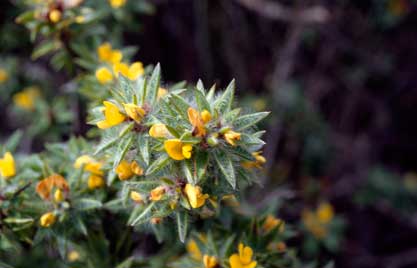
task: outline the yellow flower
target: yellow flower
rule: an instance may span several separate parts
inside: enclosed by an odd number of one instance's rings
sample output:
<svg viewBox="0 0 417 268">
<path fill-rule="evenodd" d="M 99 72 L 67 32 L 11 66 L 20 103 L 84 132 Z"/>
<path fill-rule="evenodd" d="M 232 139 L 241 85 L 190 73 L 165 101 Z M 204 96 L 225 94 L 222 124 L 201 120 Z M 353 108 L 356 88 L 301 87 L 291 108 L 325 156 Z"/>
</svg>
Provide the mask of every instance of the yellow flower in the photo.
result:
<svg viewBox="0 0 417 268">
<path fill-rule="evenodd" d="M 143 65 L 141 62 L 135 62 L 129 66 L 125 63 L 117 63 L 113 65 L 113 71 L 116 77 L 118 77 L 119 73 L 128 78 L 131 80 L 135 80 L 140 76 L 144 74 L 144 70 Z"/>
<path fill-rule="evenodd" d="M 149 135 L 154 138 L 166 138 L 170 135 L 169 131 L 165 125 L 160 123 L 159 123 L 152 125 L 152 126 L 149 131 Z"/>
<path fill-rule="evenodd" d="M 36 187 L 36 191 L 41 198 L 45 200 L 49 200 L 53 188 L 56 188 L 64 191 L 67 192 L 69 191 L 69 186 L 65 178 L 58 174 L 54 174 L 44 179 L 40 181 L 39 181 Z"/>
<path fill-rule="evenodd" d="M 194 239 L 190 239 L 187 244 L 186 247 L 186 249 L 188 253 L 191 257 L 193 259 L 198 261 L 202 260 L 203 257 L 201 252 L 198 246 L 198 245 Z"/>
<path fill-rule="evenodd" d="M 209 111 L 205 110 L 204 109 L 201 113 L 201 118 L 204 124 L 208 123 L 211 119 L 212 117 Z"/>
<path fill-rule="evenodd" d="M 134 174 L 132 170 L 131 171 L 131 166 L 129 162 L 125 160 L 122 160 L 118 166 L 116 168 L 116 172 L 120 180 L 126 180 L 131 178 Z"/>
<path fill-rule="evenodd" d="M 80 256 L 80 255 L 77 251 L 73 250 L 72 250 L 68 253 L 67 258 L 69 262 L 74 262 L 78 260 L 79 260 Z"/>
<path fill-rule="evenodd" d="M 142 167 L 140 167 L 140 166 L 136 161 L 132 161 L 130 165 L 130 167 L 133 173 L 139 176 L 143 175 L 144 171 Z"/>
<path fill-rule="evenodd" d="M 111 44 L 107 43 L 104 43 L 97 48 L 97 53 L 100 61 L 106 62 L 111 64 L 115 64 L 120 62 L 122 60 L 123 56 L 122 52 L 119 50 L 113 50 Z"/>
<path fill-rule="evenodd" d="M 40 95 L 39 90 L 37 87 L 27 87 L 22 91 L 18 93 L 17 93 L 13 96 L 13 100 L 16 106 L 23 109 L 28 110 L 33 110 L 35 106 L 35 102 L 39 95 Z"/>
<path fill-rule="evenodd" d="M 280 219 L 276 218 L 272 215 L 268 215 L 265 220 L 263 225 L 262 228 L 265 233 L 267 233 L 273 230 L 276 226 L 280 225 L 279 230 L 279 232 L 283 232 L 285 227 L 284 226 L 284 222 Z"/>
<path fill-rule="evenodd" d="M 194 186 L 190 184 L 186 184 L 184 191 L 192 208 L 198 208 L 204 205 L 207 198 L 209 198 L 209 195 L 207 194 L 203 194 L 202 191 L 201 187 L 197 186 Z"/>
<path fill-rule="evenodd" d="M 139 193 L 135 191 L 131 191 L 130 196 L 130 197 L 134 202 L 138 203 L 142 203 L 144 201 L 143 196 Z"/>
<path fill-rule="evenodd" d="M 47 227 L 45 228 L 52 226 L 55 222 L 56 221 L 56 217 L 54 213 L 53 212 L 49 212 L 44 214 L 43 214 L 40 219 L 40 225 L 43 227 Z"/>
<path fill-rule="evenodd" d="M 164 142 L 164 147 L 167 153 L 172 159 L 176 160 L 180 160 L 187 159 L 191 158 L 192 152 L 192 145 L 185 144 L 178 139 L 169 139 Z"/>
<path fill-rule="evenodd" d="M 129 103 L 129 104 L 124 103 L 123 106 L 127 115 L 136 122 L 139 123 L 140 123 L 142 119 L 145 115 L 146 111 L 139 106 L 134 104 Z"/>
<path fill-rule="evenodd" d="M 236 145 L 235 141 L 240 140 L 241 136 L 241 134 L 232 130 L 228 130 L 224 135 L 225 140 L 231 145 L 233 146 L 237 146 Z"/>
<path fill-rule="evenodd" d="M 206 129 L 204 126 L 205 123 L 204 122 L 200 113 L 196 110 L 191 107 L 189 107 L 187 111 L 189 121 L 193 127 L 193 135 L 197 136 L 198 137 L 202 137 L 206 135 Z M 209 116 L 211 120 L 211 116 L 208 112 L 208 111 L 205 110 L 207 113 L 204 113 L 206 120 Z"/>
<path fill-rule="evenodd" d="M 110 70 L 109 71 L 106 67 L 102 67 L 98 69 L 97 69 L 95 73 L 95 75 L 98 81 L 102 84 L 106 84 L 112 81 L 113 79 L 113 75 Z"/>
<path fill-rule="evenodd" d="M 92 190 L 103 187 L 105 185 L 105 181 L 104 181 L 103 177 L 96 175 L 93 174 L 89 176 L 88 181 L 88 187 L 91 191 Z"/>
<path fill-rule="evenodd" d="M 165 187 L 161 186 L 159 186 L 155 188 L 150 192 L 150 200 L 153 201 L 157 201 L 161 200 L 163 196 L 165 193 Z"/>
<path fill-rule="evenodd" d="M 13 155 L 9 152 L 6 152 L 0 160 L 0 173 L 2 177 L 8 178 L 13 177 L 16 173 L 15 163 Z"/>
<path fill-rule="evenodd" d="M 79 157 L 78 157 L 75 162 L 74 164 L 74 168 L 80 169 L 78 168 L 84 167 L 84 170 L 97 175 L 103 175 L 103 171 L 101 170 L 102 164 L 91 157 L 87 155 L 83 155 Z"/>
<path fill-rule="evenodd" d="M 105 119 L 97 123 L 97 125 L 100 129 L 104 129 L 112 127 L 117 125 L 125 121 L 126 117 L 125 115 L 120 112 L 118 107 L 117 105 L 113 103 L 108 101 L 103 101 L 104 107 L 104 113 Z"/>
<path fill-rule="evenodd" d="M 308 231 L 312 233 L 316 238 L 320 239 L 324 238 L 327 234 L 327 229 L 325 224 L 321 224 L 318 219 L 316 213 L 312 212 L 314 211 L 305 210 L 302 213 L 302 221 Z"/>
<path fill-rule="evenodd" d="M 246 161 L 241 163 L 243 167 L 247 169 L 256 168 L 261 169 L 264 164 L 266 163 L 266 158 L 260 154 L 263 152 L 259 151 L 258 152 L 251 153 L 255 159 L 255 161 Z"/>
<path fill-rule="evenodd" d="M 238 254 L 236 253 L 230 256 L 229 259 L 230 264 L 231 268 L 252 268 L 256 267 L 257 263 L 256 261 L 252 260 L 253 252 L 253 250 L 248 246 L 244 246 L 244 244 L 240 243 L 238 248 L 239 253 Z"/>
<path fill-rule="evenodd" d="M 203 258 L 204 268 L 214 268 L 218 266 L 218 261 L 216 257 L 214 256 L 203 255 L 205 256 Z"/>
<path fill-rule="evenodd" d="M 64 196 L 62 190 L 58 188 L 58 189 L 55 190 L 54 197 L 54 201 L 57 203 L 59 203 L 63 201 L 64 200 Z"/>
<path fill-rule="evenodd" d="M 165 88 L 160 87 L 158 90 L 157 95 L 157 99 L 159 99 L 166 95 L 168 92 Z"/>
<path fill-rule="evenodd" d="M 109 0 L 109 2 L 113 9 L 114 8 L 119 8 L 125 5 L 127 0 Z"/>
<path fill-rule="evenodd" d="M 60 21 L 62 16 L 62 12 L 56 9 L 52 9 L 54 10 L 51 10 L 49 14 L 49 18 L 51 22 L 56 23 Z"/>
<path fill-rule="evenodd" d="M 334 216 L 334 212 L 333 208 L 330 203 L 325 202 L 323 203 L 321 203 L 317 209 L 317 217 L 320 223 L 325 224 L 329 223 L 333 218 Z"/>
<path fill-rule="evenodd" d="M 2 68 L 0 68 L 0 84 L 1 84 L 7 81 L 9 76 L 6 70 Z"/>
</svg>

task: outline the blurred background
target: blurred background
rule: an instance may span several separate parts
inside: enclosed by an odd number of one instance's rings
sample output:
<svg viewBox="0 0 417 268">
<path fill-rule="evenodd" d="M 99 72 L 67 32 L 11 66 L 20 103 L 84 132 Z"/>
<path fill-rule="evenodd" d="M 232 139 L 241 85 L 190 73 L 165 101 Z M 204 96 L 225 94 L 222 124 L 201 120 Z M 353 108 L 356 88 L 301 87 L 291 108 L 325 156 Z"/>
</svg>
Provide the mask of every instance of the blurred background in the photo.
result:
<svg viewBox="0 0 417 268">
<path fill-rule="evenodd" d="M 271 110 L 271 114 L 263 127 L 267 130 L 264 154 L 268 161 L 261 177 L 259 191 L 265 198 L 280 196 L 291 200 L 283 212 L 289 221 L 296 221 L 302 208 L 323 199 L 332 203 L 336 213 L 342 216 L 346 224 L 342 241 L 335 251 L 326 249 L 318 255 L 331 256 L 336 260 L 336 267 L 417 267 L 417 75 L 417 2 L 412 0 L 315 0 L 308 1 L 258 0 L 153 0 L 153 14 L 138 14 L 139 25 L 124 29 L 121 33 L 124 46 L 140 46 L 135 56 L 146 64 L 161 63 L 165 82 L 186 80 L 195 83 L 200 78 L 207 87 L 214 84 L 223 89 L 235 77 L 237 85 L 237 92 L 246 109 L 252 111 Z M 14 19 L 20 12 L 13 1 L 1 1 L 0 8 L 1 33 L 0 40 L 1 65 L 35 77 L 41 75 L 58 89 L 47 94 L 58 96 L 69 89 L 60 87 L 70 79 L 67 73 L 52 71 L 47 59 L 30 60 L 31 44 L 25 28 L 14 23 Z M 67 139 L 71 131 L 76 134 L 85 134 L 88 128 L 84 125 L 85 108 L 71 106 L 79 115 L 68 129 L 57 133 L 53 139 Z M 1 138 L 10 134 L 21 119 L 2 105 L 0 114 L 8 114 L 9 120 L 0 120 Z M 32 140 L 22 147 L 25 151 L 39 150 L 43 147 Z M 11 88 L 21 86 L 18 80 Z M 294 244 L 301 242 L 295 239 Z"/>
</svg>

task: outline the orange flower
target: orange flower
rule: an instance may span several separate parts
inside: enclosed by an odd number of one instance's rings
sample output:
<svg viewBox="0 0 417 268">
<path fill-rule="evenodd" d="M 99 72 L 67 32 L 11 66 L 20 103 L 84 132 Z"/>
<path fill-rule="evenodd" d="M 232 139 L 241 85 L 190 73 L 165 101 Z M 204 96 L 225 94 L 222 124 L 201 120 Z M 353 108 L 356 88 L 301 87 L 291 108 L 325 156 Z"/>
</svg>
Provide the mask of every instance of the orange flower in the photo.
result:
<svg viewBox="0 0 417 268">
<path fill-rule="evenodd" d="M 69 186 L 67 182 L 61 175 L 57 174 L 54 174 L 44 179 L 39 182 L 38 183 L 36 187 L 36 191 L 42 199 L 47 200 L 49 200 L 51 195 L 52 190 L 54 187 L 64 191 L 69 191 Z"/>
<path fill-rule="evenodd" d="M 191 107 L 189 107 L 187 111 L 189 122 L 192 124 L 193 128 L 193 135 L 197 136 L 198 137 L 202 137 L 206 135 L 206 129 L 204 125 L 205 123 L 203 120 L 202 115 L 196 110 Z M 211 119 L 211 115 L 209 115 L 208 111 L 205 110 L 203 116 L 204 114 L 204 119 L 207 120 Z"/>
</svg>

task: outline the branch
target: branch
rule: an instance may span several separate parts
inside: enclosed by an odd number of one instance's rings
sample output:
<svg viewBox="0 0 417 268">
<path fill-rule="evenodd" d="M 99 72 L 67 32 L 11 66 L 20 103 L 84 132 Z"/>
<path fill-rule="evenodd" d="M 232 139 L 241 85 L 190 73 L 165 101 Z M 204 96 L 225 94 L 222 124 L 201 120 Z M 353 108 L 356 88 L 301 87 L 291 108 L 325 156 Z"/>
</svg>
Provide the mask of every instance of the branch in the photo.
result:
<svg viewBox="0 0 417 268">
<path fill-rule="evenodd" d="M 247 8 L 260 14 L 265 17 L 270 19 L 290 22 L 294 21 L 302 23 L 309 24 L 324 23 L 329 19 L 330 15 L 327 9 L 326 9 L 321 6 L 315 6 L 298 10 L 294 10 L 286 7 L 276 2 L 272 2 L 264 0 L 234 0 Z"/>
</svg>

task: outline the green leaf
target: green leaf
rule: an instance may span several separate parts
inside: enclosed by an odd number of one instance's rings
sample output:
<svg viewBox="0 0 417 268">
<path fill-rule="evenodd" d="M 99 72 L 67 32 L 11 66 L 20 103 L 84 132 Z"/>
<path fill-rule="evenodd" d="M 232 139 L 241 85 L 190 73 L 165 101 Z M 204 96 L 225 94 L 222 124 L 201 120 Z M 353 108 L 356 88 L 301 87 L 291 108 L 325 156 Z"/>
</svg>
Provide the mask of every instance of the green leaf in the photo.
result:
<svg viewBox="0 0 417 268">
<path fill-rule="evenodd" d="M 226 179 L 233 188 L 234 190 L 236 186 L 236 179 L 235 172 L 232 161 L 228 156 L 228 155 L 221 151 L 217 151 L 214 155 L 215 160 L 220 169 L 221 172 Z"/>
<path fill-rule="evenodd" d="M 270 112 L 258 112 L 260 113 L 256 113 L 244 115 L 237 118 L 235 122 L 234 121 L 234 126 L 237 131 L 241 131 L 246 129 L 256 124 L 270 114 Z"/>
<path fill-rule="evenodd" d="M 132 144 L 134 140 L 134 136 L 132 134 L 131 136 L 121 142 L 118 147 L 116 153 L 113 164 L 113 168 L 116 168 L 120 163 L 123 159 L 127 152 L 131 147 Z"/>
<path fill-rule="evenodd" d="M 191 160 L 184 160 L 186 161 L 182 161 L 182 170 L 184 174 L 186 179 L 187 179 L 188 183 L 195 184 L 195 180 L 194 180 L 192 164 Z"/>
<path fill-rule="evenodd" d="M 132 85 L 131 81 L 126 77 L 122 75 L 119 75 L 118 79 L 122 95 L 126 96 L 130 96 L 130 97 L 135 93 L 133 88 Z"/>
<path fill-rule="evenodd" d="M 9 137 L 6 143 L 5 143 L 3 147 L 5 152 L 6 151 L 14 152 L 19 144 L 23 135 L 22 131 L 18 130 L 17 130 Z"/>
<path fill-rule="evenodd" d="M 211 113 L 212 112 L 211 109 L 210 105 L 206 99 L 206 98 L 203 93 L 199 90 L 194 90 L 194 93 L 196 100 L 199 111 L 207 110 L 208 111 Z"/>
<path fill-rule="evenodd" d="M 176 215 L 177 221 L 177 228 L 180 241 L 183 243 L 185 242 L 186 237 L 188 229 L 188 213 L 187 213 L 183 211 L 179 211 Z"/>
<path fill-rule="evenodd" d="M 201 79 L 199 79 L 196 85 L 196 89 L 202 93 L 204 96 L 205 94 L 205 90 L 204 85 Z"/>
<path fill-rule="evenodd" d="M 101 141 L 99 145 L 98 145 L 96 150 L 94 153 L 94 155 L 96 155 L 107 149 L 115 144 L 119 139 L 119 137 L 118 136 L 114 137 L 108 136 L 104 136 Z"/>
<path fill-rule="evenodd" d="M 211 102 L 213 100 L 215 92 L 215 83 L 210 89 L 208 93 L 207 92 L 206 97 L 207 101 Z"/>
<path fill-rule="evenodd" d="M 149 165 L 150 159 L 149 139 L 149 138 L 144 135 L 142 135 L 138 137 L 138 143 L 137 141 L 139 151 L 142 158 L 146 165 Z"/>
<path fill-rule="evenodd" d="M 146 171 L 146 176 L 152 175 L 154 173 L 160 170 L 166 166 L 169 162 L 169 157 L 167 154 L 163 154 L 151 164 Z"/>
<path fill-rule="evenodd" d="M 201 152 L 197 152 L 195 160 L 195 170 L 197 174 L 196 183 L 197 183 L 203 178 L 206 173 L 209 158 L 208 153 L 200 151 Z"/>
<path fill-rule="evenodd" d="M 157 95 L 160 83 L 160 79 L 161 75 L 160 74 L 161 70 L 160 68 L 160 64 L 158 63 L 156 67 L 154 69 L 148 84 L 147 86 L 145 102 L 146 103 L 150 104 L 148 105 L 153 105 L 155 102 L 157 98 Z"/>
<path fill-rule="evenodd" d="M 82 198 L 80 199 L 76 199 L 73 204 L 74 208 L 78 210 L 83 210 L 83 211 L 96 209 L 102 207 L 102 203 L 100 201 L 93 199 L 86 198 Z"/>
<path fill-rule="evenodd" d="M 37 46 L 34 50 L 31 56 L 32 60 L 35 60 L 51 52 L 56 50 L 60 47 L 59 43 L 58 43 L 53 40 L 54 41 L 46 41 Z"/>
<path fill-rule="evenodd" d="M 4 219 L 4 222 L 11 224 L 23 224 L 30 223 L 34 222 L 34 219 L 32 218 L 9 218 L 11 217 Z"/>
<path fill-rule="evenodd" d="M 131 226 L 134 226 L 141 223 L 145 221 L 151 217 L 150 214 L 151 209 L 152 209 L 155 204 L 156 203 L 152 202 L 132 221 Z"/>
<path fill-rule="evenodd" d="M 214 104 L 214 108 L 218 111 L 219 114 L 223 114 L 229 111 L 230 111 L 233 101 L 235 89 L 235 80 L 233 79 L 228 86 L 222 95 L 216 100 Z"/>
<path fill-rule="evenodd" d="M 181 96 L 175 94 L 171 94 L 169 100 L 170 105 L 171 103 L 171 107 L 175 108 L 175 109 L 183 119 L 188 121 L 188 115 L 187 111 L 190 106 Z"/>
</svg>

